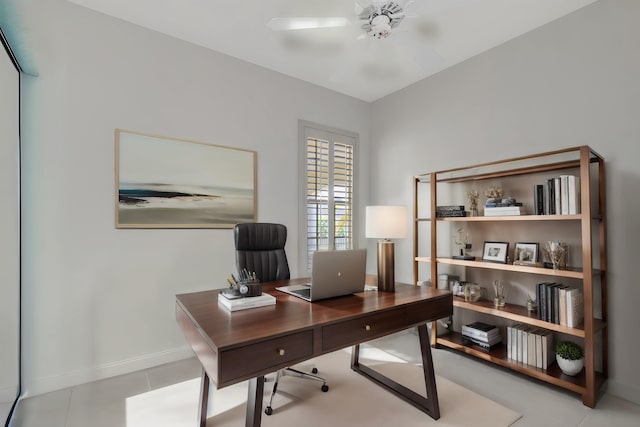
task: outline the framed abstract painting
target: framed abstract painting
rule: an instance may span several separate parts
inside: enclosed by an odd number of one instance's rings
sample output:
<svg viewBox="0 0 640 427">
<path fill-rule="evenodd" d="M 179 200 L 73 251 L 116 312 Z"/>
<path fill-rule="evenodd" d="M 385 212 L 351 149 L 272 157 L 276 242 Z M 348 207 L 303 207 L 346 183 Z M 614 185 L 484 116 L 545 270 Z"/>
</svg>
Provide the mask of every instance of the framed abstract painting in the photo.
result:
<svg viewBox="0 0 640 427">
<path fill-rule="evenodd" d="M 256 173 L 256 151 L 146 134 L 116 129 L 115 134 L 115 224 L 116 228 L 232 228 L 236 223 L 256 221 L 257 182 Z"/>
</svg>

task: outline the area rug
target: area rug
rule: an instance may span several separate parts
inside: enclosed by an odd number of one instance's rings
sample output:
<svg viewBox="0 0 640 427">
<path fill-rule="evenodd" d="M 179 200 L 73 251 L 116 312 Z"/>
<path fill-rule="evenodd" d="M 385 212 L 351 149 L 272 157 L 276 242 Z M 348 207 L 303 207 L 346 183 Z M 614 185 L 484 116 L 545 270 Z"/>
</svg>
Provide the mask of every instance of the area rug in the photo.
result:
<svg viewBox="0 0 640 427">
<path fill-rule="evenodd" d="M 319 375 L 327 379 L 330 389 L 326 394 L 320 391 L 320 384 L 293 377 L 282 378 L 273 406 L 275 412 L 270 416 L 262 415 L 262 426 L 267 427 L 292 427 L 339 426 L 343 425 L 377 427 L 425 426 L 454 427 L 472 426 L 477 427 L 507 427 L 519 419 L 521 415 L 490 400 L 439 376 L 436 377 L 441 416 L 437 421 L 350 369 L 350 350 L 343 350 L 317 358 L 303 365 L 314 364 L 320 371 Z M 376 370 L 421 394 L 426 395 L 421 366 L 409 363 L 378 349 L 366 348 L 361 353 L 361 362 L 373 366 Z M 245 405 L 241 405 L 219 412 L 213 395 L 212 410 L 207 421 L 207 426 L 232 427 L 244 425 Z M 268 398 L 273 382 L 265 383 L 265 399 Z M 219 394 L 225 393 L 223 388 L 214 393 Z"/>
</svg>

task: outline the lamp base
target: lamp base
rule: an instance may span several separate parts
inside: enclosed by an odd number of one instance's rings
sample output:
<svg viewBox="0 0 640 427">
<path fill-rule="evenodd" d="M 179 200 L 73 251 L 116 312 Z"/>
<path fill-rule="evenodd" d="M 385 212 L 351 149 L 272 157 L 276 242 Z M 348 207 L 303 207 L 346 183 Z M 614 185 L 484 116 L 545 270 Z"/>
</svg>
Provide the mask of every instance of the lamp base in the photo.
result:
<svg viewBox="0 0 640 427">
<path fill-rule="evenodd" d="M 395 292 L 395 275 L 394 266 L 395 262 L 394 257 L 394 243 L 385 239 L 384 241 L 379 241 L 377 245 L 378 291 L 389 292 Z"/>
</svg>

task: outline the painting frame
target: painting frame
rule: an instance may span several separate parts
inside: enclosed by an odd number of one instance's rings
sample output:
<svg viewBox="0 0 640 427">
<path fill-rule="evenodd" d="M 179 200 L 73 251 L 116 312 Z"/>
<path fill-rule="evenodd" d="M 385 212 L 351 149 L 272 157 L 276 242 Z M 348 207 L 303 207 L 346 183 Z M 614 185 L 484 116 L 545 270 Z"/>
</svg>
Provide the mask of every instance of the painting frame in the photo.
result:
<svg viewBox="0 0 640 427">
<path fill-rule="evenodd" d="M 120 129 L 115 129 L 115 228 L 233 228 L 237 223 L 257 221 L 257 151 Z"/>
<path fill-rule="evenodd" d="M 483 261 L 493 262 L 506 264 L 508 257 L 508 249 L 509 243 L 507 242 L 485 241 L 483 249 Z"/>
<path fill-rule="evenodd" d="M 516 242 L 514 249 L 514 264 L 519 265 L 537 265 L 539 257 L 539 243 L 533 242 Z"/>
</svg>

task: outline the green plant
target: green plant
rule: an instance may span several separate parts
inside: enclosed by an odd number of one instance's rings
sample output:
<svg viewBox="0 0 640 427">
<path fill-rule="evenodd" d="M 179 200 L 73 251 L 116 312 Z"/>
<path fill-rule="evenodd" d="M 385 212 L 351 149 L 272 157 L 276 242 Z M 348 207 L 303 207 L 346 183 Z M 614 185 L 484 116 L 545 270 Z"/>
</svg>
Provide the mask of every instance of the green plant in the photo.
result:
<svg viewBox="0 0 640 427">
<path fill-rule="evenodd" d="M 556 354 L 565 359 L 572 360 L 578 360 L 584 358 L 584 352 L 582 348 L 577 344 L 573 342 L 568 341 L 564 341 L 557 344 L 555 350 Z"/>
</svg>

